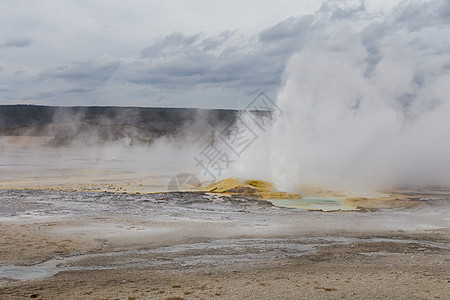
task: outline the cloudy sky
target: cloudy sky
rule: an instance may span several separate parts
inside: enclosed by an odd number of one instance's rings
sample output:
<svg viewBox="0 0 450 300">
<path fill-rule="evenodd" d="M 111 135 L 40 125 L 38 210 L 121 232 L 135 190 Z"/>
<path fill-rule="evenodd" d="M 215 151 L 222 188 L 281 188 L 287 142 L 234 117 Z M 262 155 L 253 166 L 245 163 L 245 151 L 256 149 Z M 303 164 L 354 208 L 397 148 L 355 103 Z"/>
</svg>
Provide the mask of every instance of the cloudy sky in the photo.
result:
<svg viewBox="0 0 450 300">
<path fill-rule="evenodd" d="M 223 108 L 243 108 L 260 90 L 275 98 L 282 83 L 286 63 L 292 55 L 313 43 L 331 38 L 325 33 L 336 26 L 348 26 L 359 35 L 368 51 L 376 54 L 377 45 L 381 40 L 401 38 L 401 32 L 408 32 L 408 40 L 404 44 L 419 49 L 433 44 L 433 51 L 423 50 L 431 59 L 449 51 L 448 35 L 437 38 L 433 35 L 448 34 L 450 7 L 448 1 L 404 1 L 370 0 L 364 1 L 270 0 L 232 0 L 226 1 L 182 0 L 150 1 L 138 0 L 122 1 L 44 0 L 38 1 L 14 0 L 0 0 L 0 104 L 91 105 L 150 106 Z M 376 63 L 376 55 L 366 57 Z"/>
</svg>

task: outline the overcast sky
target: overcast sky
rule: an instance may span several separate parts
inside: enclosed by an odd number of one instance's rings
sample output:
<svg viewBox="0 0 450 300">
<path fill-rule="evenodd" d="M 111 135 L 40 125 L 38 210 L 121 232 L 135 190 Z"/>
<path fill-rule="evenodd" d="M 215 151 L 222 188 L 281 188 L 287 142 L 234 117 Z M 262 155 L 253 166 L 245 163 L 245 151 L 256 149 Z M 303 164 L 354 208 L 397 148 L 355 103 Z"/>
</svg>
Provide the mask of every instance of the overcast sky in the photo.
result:
<svg viewBox="0 0 450 300">
<path fill-rule="evenodd" d="M 447 1 L 391 1 L 379 0 L 357 1 L 279 0 L 275 1 L 239 0 L 217 1 L 195 0 L 146 1 L 142 0 L 116 1 L 55 0 L 51 1 L 0 0 L 0 104 L 90 105 L 151 106 L 222 108 L 243 108 L 260 90 L 276 98 L 287 62 L 292 55 L 320 37 L 333 24 L 351 26 L 352 30 L 367 33 L 361 37 L 367 39 L 364 44 L 370 51 L 381 37 L 386 38 L 386 28 L 399 27 L 409 31 L 422 31 L 430 26 L 445 27 L 444 33 L 448 33 L 450 7 Z M 442 43 L 440 51 L 448 51 L 448 35 Z M 387 26 L 374 28 L 373 24 L 382 24 Z"/>
</svg>

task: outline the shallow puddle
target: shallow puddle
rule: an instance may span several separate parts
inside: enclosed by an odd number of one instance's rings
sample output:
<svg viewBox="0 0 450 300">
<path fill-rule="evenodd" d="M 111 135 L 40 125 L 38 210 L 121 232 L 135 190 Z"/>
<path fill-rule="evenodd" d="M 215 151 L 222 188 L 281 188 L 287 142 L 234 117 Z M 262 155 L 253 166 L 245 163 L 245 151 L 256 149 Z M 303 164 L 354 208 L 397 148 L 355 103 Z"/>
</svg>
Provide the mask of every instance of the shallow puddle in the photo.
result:
<svg viewBox="0 0 450 300">
<path fill-rule="evenodd" d="M 274 259 L 298 257 L 315 253 L 320 246 L 342 244 L 349 244 L 363 242 L 392 242 L 405 244 L 416 243 L 431 247 L 435 247 L 443 249 L 450 249 L 448 244 L 414 240 L 389 239 L 381 238 L 367 239 L 336 237 L 312 237 L 299 239 L 272 238 L 264 239 L 223 239 L 200 243 L 174 245 L 145 250 L 132 250 L 113 252 L 85 254 L 74 256 L 57 258 L 32 266 L 0 266 L 0 278 L 5 278 L 23 281 L 50 277 L 64 271 L 95 270 L 130 268 L 141 268 L 164 265 L 191 266 L 207 266 L 225 264 L 233 264 L 239 262 L 254 262 Z M 391 253 L 378 252 L 367 255 L 391 255 Z"/>
<path fill-rule="evenodd" d="M 300 209 L 317 210 L 329 211 L 338 210 L 354 210 L 354 208 L 349 206 L 345 204 L 344 199 L 340 198 L 322 198 L 314 196 L 309 196 L 307 195 L 300 199 L 271 199 L 269 200 L 273 205 L 281 207 L 294 208 Z"/>
<path fill-rule="evenodd" d="M 20 280 L 28 280 L 39 279 L 53 276 L 54 275 L 61 271 L 56 265 L 42 264 L 43 265 L 29 266 L 17 266 L 13 265 L 9 266 L 4 266 L 0 267 L 0 277 L 3 277 L 11 279 Z"/>
</svg>

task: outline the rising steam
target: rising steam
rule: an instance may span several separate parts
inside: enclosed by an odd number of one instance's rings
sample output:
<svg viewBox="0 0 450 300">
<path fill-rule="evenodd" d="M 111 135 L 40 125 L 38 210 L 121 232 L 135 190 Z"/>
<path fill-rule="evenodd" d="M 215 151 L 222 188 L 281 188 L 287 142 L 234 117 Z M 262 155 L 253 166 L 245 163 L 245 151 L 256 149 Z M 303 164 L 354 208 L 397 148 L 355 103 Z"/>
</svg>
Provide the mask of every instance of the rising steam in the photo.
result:
<svg viewBox="0 0 450 300">
<path fill-rule="evenodd" d="M 257 141 L 243 155 L 233 172 L 245 177 L 257 177 L 273 181 L 283 190 L 296 190 L 300 184 L 314 184 L 334 186 L 381 188 L 402 185 L 450 185 L 450 41 L 444 37 L 449 36 L 450 5 L 444 1 L 433 1 L 422 3 L 404 2 L 384 16 L 374 15 L 363 8 L 346 11 L 352 13 L 341 18 L 323 8 L 314 17 L 314 28 L 308 32 L 310 37 L 306 46 L 289 60 L 284 75 L 284 81 L 277 98 L 277 104 L 285 113 L 277 120 L 274 127 Z"/>
</svg>

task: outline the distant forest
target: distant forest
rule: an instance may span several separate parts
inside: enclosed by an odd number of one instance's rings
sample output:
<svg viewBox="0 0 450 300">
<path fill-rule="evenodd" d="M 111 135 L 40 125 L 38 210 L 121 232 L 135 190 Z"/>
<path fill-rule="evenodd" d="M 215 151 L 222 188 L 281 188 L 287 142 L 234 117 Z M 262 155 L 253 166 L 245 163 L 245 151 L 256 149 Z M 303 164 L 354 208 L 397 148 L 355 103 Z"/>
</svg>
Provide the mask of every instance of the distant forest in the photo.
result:
<svg viewBox="0 0 450 300">
<path fill-rule="evenodd" d="M 40 136 L 51 136 L 55 137 L 53 142 L 57 144 L 65 144 L 75 139 L 88 141 L 93 139 L 107 141 L 126 137 L 136 141 L 147 142 L 162 136 L 179 136 L 188 134 L 201 137 L 216 129 L 224 128 L 237 120 L 239 111 L 235 110 L 209 109 L 175 108 L 112 107 L 101 107 L 97 106 L 85 107 L 63 107 L 28 105 L 0 105 L 0 135 L 17 136 L 21 135 Z"/>
</svg>

